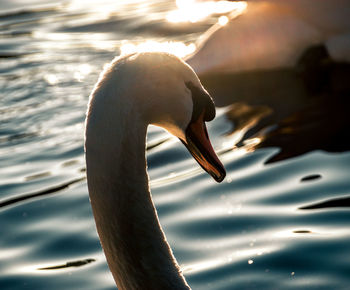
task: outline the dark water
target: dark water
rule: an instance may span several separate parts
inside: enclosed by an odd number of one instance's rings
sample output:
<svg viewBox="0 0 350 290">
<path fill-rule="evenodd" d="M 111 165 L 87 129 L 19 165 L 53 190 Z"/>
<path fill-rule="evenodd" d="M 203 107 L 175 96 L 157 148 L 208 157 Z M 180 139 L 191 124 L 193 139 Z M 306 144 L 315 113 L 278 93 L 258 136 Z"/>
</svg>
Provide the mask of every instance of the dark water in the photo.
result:
<svg viewBox="0 0 350 290">
<path fill-rule="evenodd" d="M 252 107 L 241 104 L 228 108 L 232 101 L 223 90 L 233 84 L 241 85 L 241 100 L 253 89 L 250 85 L 244 90 L 242 81 L 253 77 L 248 75 L 231 76 L 228 81 L 219 76 L 202 77 L 220 107 L 214 121 L 208 124 L 214 147 L 219 151 L 228 175 L 222 184 L 217 184 L 197 166 L 180 143 L 156 127 L 150 127 L 148 158 L 152 192 L 163 228 L 190 285 L 194 289 L 350 289 L 350 213 L 349 209 L 350 183 L 349 179 L 350 157 L 346 136 L 348 128 L 346 102 L 329 92 L 335 102 L 324 104 L 324 98 L 311 108 L 313 114 L 304 115 L 306 109 L 285 113 L 285 108 L 274 99 L 258 103 L 251 99 Z M 125 40 L 138 45 L 146 40 L 162 42 L 175 40 L 180 51 L 193 48 L 189 45 L 215 22 L 217 16 L 209 16 L 195 23 L 175 25 L 165 20 L 169 11 L 175 9 L 174 2 L 159 1 L 98 1 L 29 1 L 0 1 L 0 265 L 0 289 L 115 289 L 114 284 L 99 243 L 89 202 L 84 170 L 83 133 L 86 105 L 89 94 L 103 66 L 127 47 Z M 280 116 L 266 119 L 264 125 L 279 125 L 277 131 L 270 131 L 257 150 L 240 139 L 254 137 L 257 132 L 252 121 L 264 116 L 270 107 L 279 108 Z M 289 71 L 275 73 L 297 98 L 302 94 Z M 264 73 L 255 78 L 255 92 L 268 83 L 270 74 Z M 220 78 L 220 87 L 214 80 Z"/>
</svg>

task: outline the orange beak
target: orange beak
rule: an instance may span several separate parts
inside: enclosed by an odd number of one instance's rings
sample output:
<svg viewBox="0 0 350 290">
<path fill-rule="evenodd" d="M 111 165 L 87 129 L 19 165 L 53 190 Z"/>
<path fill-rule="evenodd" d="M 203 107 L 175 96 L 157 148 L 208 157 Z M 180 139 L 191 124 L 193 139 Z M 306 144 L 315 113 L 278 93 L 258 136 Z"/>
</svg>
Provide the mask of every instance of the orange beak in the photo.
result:
<svg viewBox="0 0 350 290">
<path fill-rule="evenodd" d="M 192 155 L 203 169 L 211 175 L 217 182 L 222 182 L 226 175 L 226 172 L 224 167 L 217 156 L 212 146 L 208 136 L 207 129 L 203 118 L 205 113 L 202 113 L 196 121 L 192 121 L 188 126 L 185 133 L 186 140 L 181 140 L 187 148 Z"/>
</svg>

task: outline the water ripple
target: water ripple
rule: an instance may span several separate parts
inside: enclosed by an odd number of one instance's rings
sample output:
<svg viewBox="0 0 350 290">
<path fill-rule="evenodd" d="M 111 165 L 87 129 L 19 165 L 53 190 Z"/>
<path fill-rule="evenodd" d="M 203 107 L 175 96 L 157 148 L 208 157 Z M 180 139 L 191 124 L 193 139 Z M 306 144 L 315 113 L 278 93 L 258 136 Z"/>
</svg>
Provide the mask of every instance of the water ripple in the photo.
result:
<svg viewBox="0 0 350 290">
<path fill-rule="evenodd" d="M 216 119 L 208 124 L 209 135 L 227 170 L 227 177 L 223 183 L 217 184 L 198 166 L 180 142 L 159 128 L 150 125 L 148 132 L 147 158 L 153 198 L 166 236 L 192 289 L 347 289 L 349 284 L 350 252 L 349 170 L 350 156 L 347 147 L 347 102 L 338 96 L 333 104 L 323 100 L 311 109 L 312 121 L 308 123 L 310 116 L 303 111 L 288 116 L 289 103 L 302 89 L 294 71 L 282 70 L 270 72 L 254 72 L 241 75 L 219 75 L 203 76 L 201 80 L 222 108 L 218 109 Z M 83 144 L 84 120 L 88 96 L 104 65 L 119 54 L 125 42 L 137 44 L 147 40 L 162 42 L 175 41 L 188 45 L 196 42 L 202 32 L 216 22 L 218 15 L 212 15 L 198 23 L 173 24 L 166 22 L 166 15 L 175 8 L 175 3 L 166 0 L 146 1 L 99 1 L 98 7 L 91 1 L 51 1 L 47 4 L 40 0 L 31 3 L 2 1 L 4 10 L 0 15 L 0 215 L 0 288 L 5 289 L 57 289 L 116 289 L 102 251 L 95 227 L 87 191 Z M 271 91 L 271 99 L 264 105 L 261 97 L 272 83 L 279 83 L 283 89 Z M 290 99 L 276 98 L 277 93 L 294 84 Z M 233 96 L 236 101 L 249 98 L 254 104 L 250 107 L 242 103 L 232 106 Z M 288 119 L 270 119 L 274 111 Z M 303 147 L 296 155 L 294 148 L 302 143 Z M 332 149 L 327 153 L 318 149 Z M 334 73 L 340 67 L 332 66 Z M 263 127 L 263 134 L 257 135 Z"/>
</svg>

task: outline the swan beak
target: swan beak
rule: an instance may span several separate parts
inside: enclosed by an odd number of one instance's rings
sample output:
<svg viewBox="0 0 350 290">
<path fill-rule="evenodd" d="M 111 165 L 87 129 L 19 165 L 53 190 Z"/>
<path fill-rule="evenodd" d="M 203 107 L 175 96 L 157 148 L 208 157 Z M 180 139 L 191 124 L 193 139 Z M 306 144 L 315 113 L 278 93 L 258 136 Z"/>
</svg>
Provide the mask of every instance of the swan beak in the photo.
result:
<svg viewBox="0 0 350 290">
<path fill-rule="evenodd" d="M 206 126 L 203 118 L 203 114 L 195 121 L 191 121 L 187 128 L 185 132 L 185 136 L 186 140 L 181 140 L 187 148 L 192 155 L 203 169 L 211 175 L 217 182 L 221 182 L 225 178 L 226 174 L 225 168 L 219 159 L 214 150 L 209 139 Z"/>
</svg>

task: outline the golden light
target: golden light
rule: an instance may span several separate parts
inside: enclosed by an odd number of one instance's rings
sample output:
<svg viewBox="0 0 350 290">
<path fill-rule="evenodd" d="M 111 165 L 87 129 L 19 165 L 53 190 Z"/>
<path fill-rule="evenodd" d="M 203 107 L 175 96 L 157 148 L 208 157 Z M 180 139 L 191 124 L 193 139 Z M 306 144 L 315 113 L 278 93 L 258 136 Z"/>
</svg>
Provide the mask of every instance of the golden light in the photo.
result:
<svg viewBox="0 0 350 290">
<path fill-rule="evenodd" d="M 114 51 L 118 45 L 118 41 L 111 41 L 106 34 L 102 33 L 64 33 L 54 32 L 36 31 L 32 34 L 33 38 L 40 40 L 37 45 L 47 50 L 60 48 L 61 49 L 68 49 L 72 47 L 72 43 L 79 43 L 79 45 L 84 45 L 93 47 L 100 50 L 105 50 Z"/>
<path fill-rule="evenodd" d="M 151 40 L 137 44 L 129 43 L 125 43 L 120 47 L 121 51 L 121 55 L 123 55 L 138 52 L 166 52 L 171 53 L 181 58 L 182 58 L 194 52 L 196 48 L 195 44 L 192 43 L 187 45 L 181 42 L 164 42 L 152 41 Z"/>
<path fill-rule="evenodd" d="M 58 79 L 56 75 L 52 74 L 48 74 L 44 76 L 44 79 L 51 85 L 56 85 L 58 83 Z"/>
<path fill-rule="evenodd" d="M 182 22 L 192 22 L 192 23 L 200 21 L 213 14 L 225 14 L 235 12 L 235 15 L 241 14 L 246 8 L 248 4 L 244 1 L 237 2 L 223 1 L 209 1 L 201 2 L 197 3 L 196 1 L 192 0 L 187 1 L 183 0 L 177 0 L 176 3 L 178 9 L 172 11 L 168 13 L 166 17 L 167 21 L 175 23 Z"/>
<path fill-rule="evenodd" d="M 188 265 L 182 267 L 182 271 L 188 274 L 189 273 L 194 273 L 202 271 L 216 268 L 220 266 L 220 265 L 224 265 L 226 264 L 226 260 L 224 259 L 216 259 L 211 260 L 203 261 L 195 263 Z"/>
<path fill-rule="evenodd" d="M 84 79 L 92 70 L 91 66 L 88 64 L 80 64 L 78 68 L 74 73 L 74 77 L 77 81 L 82 82 Z"/>
<path fill-rule="evenodd" d="M 218 20 L 218 22 L 221 26 L 225 26 L 229 21 L 228 17 L 226 16 L 220 16 Z"/>
<path fill-rule="evenodd" d="M 94 20 L 109 19 L 110 15 L 117 11 L 120 7 L 116 5 L 114 1 L 110 0 L 103 0 L 99 1 L 99 5 L 96 5 L 96 0 L 73 0 L 62 6 L 64 7 L 62 8 L 70 12 L 80 11 L 84 10 L 85 14 L 86 12 L 85 22 L 87 18 L 89 21 Z"/>
</svg>

